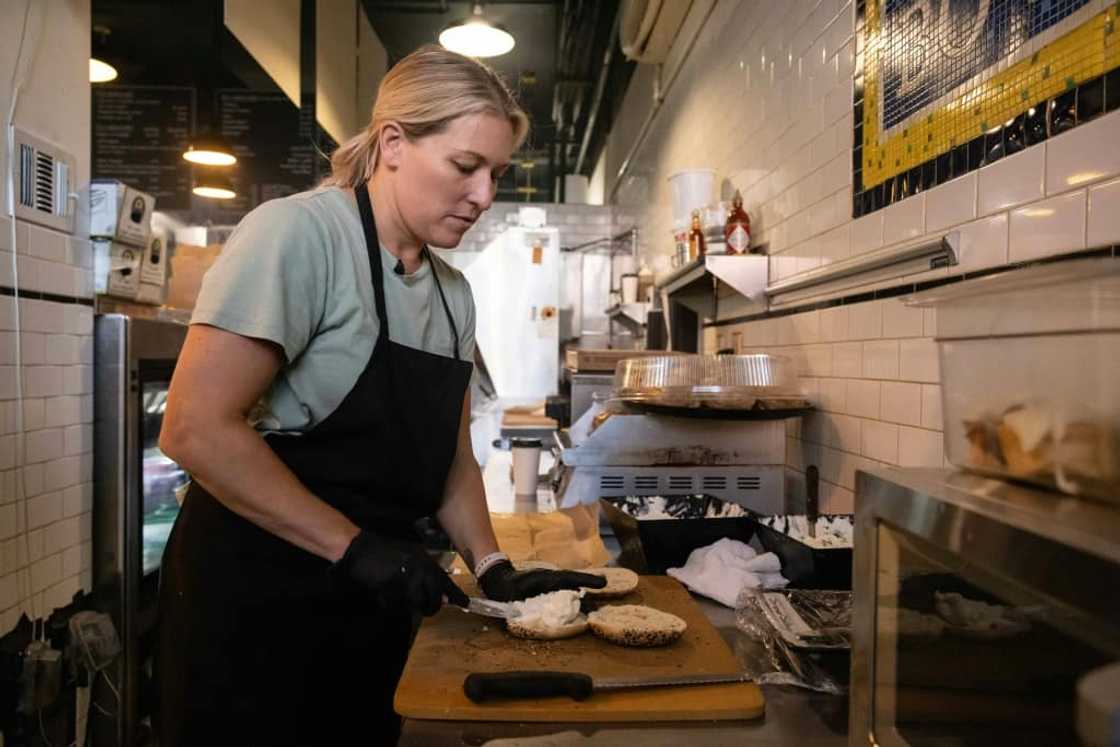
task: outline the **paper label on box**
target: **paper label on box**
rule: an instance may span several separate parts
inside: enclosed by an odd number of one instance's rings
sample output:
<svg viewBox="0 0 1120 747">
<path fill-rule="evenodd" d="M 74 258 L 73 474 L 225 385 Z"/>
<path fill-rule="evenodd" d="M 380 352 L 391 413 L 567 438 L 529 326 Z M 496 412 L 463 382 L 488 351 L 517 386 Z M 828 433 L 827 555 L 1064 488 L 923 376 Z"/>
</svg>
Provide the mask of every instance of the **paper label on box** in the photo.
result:
<svg viewBox="0 0 1120 747">
<path fill-rule="evenodd" d="M 95 241 L 95 292 L 133 300 L 138 290 L 140 281 L 141 252 L 137 247 L 109 241 Z"/>
<path fill-rule="evenodd" d="M 144 254 L 140 274 L 140 283 L 158 286 L 163 286 L 166 281 L 168 260 L 164 235 L 153 235 L 148 242 L 148 249 Z"/>
<path fill-rule="evenodd" d="M 121 206 L 116 235 L 118 240 L 143 246 L 147 245 L 151 232 L 150 223 L 154 200 L 151 196 L 126 186 Z"/>
</svg>

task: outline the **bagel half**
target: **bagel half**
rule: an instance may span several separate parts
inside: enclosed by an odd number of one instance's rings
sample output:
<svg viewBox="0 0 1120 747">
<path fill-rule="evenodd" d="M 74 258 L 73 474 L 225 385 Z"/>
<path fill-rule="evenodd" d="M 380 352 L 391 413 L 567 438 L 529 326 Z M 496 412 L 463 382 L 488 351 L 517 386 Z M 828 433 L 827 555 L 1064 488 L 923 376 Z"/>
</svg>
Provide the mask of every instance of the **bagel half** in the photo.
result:
<svg viewBox="0 0 1120 747">
<path fill-rule="evenodd" d="M 678 640 L 688 627 L 685 621 L 676 616 L 650 607 L 638 605 L 612 605 L 601 608 L 588 614 L 588 622 L 594 635 L 617 645 L 632 647 L 654 647 L 668 645 Z"/>
<path fill-rule="evenodd" d="M 603 598 L 620 597 L 632 592 L 637 588 L 639 581 L 639 575 L 628 569 L 613 567 L 600 567 L 586 570 L 582 572 L 604 576 L 607 580 L 607 585 L 600 589 L 586 588 L 580 589 L 585 595 Z"/>
</svg>

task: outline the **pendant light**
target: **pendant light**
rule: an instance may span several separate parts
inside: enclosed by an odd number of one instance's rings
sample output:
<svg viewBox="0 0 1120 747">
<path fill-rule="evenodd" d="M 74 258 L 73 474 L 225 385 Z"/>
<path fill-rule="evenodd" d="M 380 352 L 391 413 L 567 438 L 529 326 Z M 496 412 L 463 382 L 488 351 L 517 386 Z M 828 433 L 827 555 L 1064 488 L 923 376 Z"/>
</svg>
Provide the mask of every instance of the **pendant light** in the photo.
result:
<svg viewBox="0 0 1120 747">
<path fill-rule="evenodd" d="M 234 198 L 237 194 L 229 177 L 219 170 L 207 168 L 205 169 L 195 169 L 194 182 L 192 193 L 200 197 L 209 199 L 226 200 Z"/>
<path fill-rule="evenodd" d="M 118 71 L 113 65 L 106 61 L 107 39 L 111 32 L 108 27 L 97 25 L 92 28 L 95 39 L 91 46 L 93 53 L 89 60 L 89 82 L 94 83 L 103 83 L 115 80 L 118 76 Z"/>
<path fill-rule="evenodd" d="M 118 76 L 117 70 L 111 65 L 99 59 L 91 57 L 89 61 L 89 81 L 92 83 L 103 83 L 115 80 Z"/>
<path fill-rule="evenodd" d="M 235 164 L 237 159 L 228 143 L 221 137 L 209 131 L 204 131 L 191 140 L 186 151 L 181 156 L 186 160 L 197 165 L 223 167 Z"/>
<path fill-rule="evenodd" d="M 222 77 L 219 63 L 220 55 L 210 57 L 209 64 L 196 70 L 196 80 L 199 125 L 182 155 L 183 159 L 195 165 L 207 167 L 230 167 L 238 162 L 228 141 L 219 134 L 216 95 Z M 220 20 L 213 27 L 212 49 L 218 50 L 222 49 L 221 26 Z"/>
<path fill-rule="evenodd" d="M 483 16 L 481 3 L 474 3 L 472 17 L 447 26 L 439 35 L 439 43 L 447 49 L 474 58 L 494 57 L 508 53 L 515 47 L 514 37 L 502 26 L 490 22 Z"/>
</svg>

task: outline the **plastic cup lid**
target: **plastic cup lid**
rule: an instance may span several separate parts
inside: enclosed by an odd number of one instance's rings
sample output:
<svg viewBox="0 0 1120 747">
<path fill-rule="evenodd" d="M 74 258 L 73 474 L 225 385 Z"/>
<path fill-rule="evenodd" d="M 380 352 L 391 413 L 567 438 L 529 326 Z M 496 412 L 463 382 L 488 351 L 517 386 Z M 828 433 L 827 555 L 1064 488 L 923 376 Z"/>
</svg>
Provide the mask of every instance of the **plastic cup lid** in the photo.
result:
<svg viewBox="0 0 1120 747">
<path fill-rule="evenodd" d="M 511 448 L 542 448 L 542 441 L 538 438 L 515 437 L 510 439 Z"/>
</svg>

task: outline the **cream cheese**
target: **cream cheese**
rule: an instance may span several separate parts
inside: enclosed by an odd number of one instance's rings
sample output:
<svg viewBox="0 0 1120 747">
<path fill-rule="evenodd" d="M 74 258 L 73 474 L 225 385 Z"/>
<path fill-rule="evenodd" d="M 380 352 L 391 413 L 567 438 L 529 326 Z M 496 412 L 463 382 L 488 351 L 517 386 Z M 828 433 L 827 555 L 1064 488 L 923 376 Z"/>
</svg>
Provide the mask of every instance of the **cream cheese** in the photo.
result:
<svg viewBox="0 0 1120 747">
<path fill-rule="evenodd" d="M 544 628 L 558 628 L 574 623 L 580 614 L 580 593 L 570 590 L 562 590 L 537 596 L 521 601 L 516 601 L 511 604 L 518 613 L 517 623 L 524 626 L 538 626 Z"/>
</svg>

